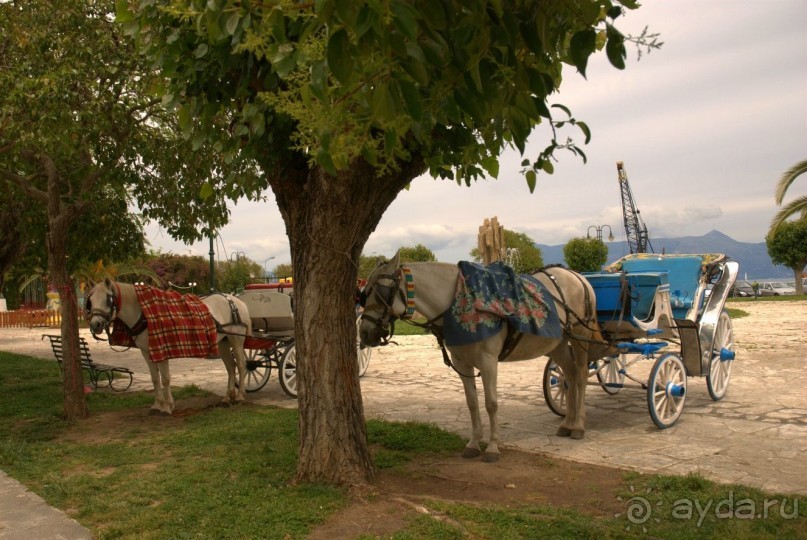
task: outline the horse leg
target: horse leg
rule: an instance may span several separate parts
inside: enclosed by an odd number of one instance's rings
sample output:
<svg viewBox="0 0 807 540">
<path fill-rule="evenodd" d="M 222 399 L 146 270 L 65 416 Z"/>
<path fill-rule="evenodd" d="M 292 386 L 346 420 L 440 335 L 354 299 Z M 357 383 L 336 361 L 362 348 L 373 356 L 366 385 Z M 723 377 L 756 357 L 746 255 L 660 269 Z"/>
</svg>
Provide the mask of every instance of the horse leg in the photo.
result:
<svg viewBox="0 0 807 540">
<path fill-rule="evenodd" d="M 158 367 L 156 364 L 147 359 L 146 361 L 150 374 L 154 390 L 155 400 L 149 411 L 149 415 L 157 415 L 162 413 L 165 408 L 163 403 L 161 385 Z"/>
<path fill-rule="evenodd" d="M 472 365 L 460 367 L 456 364 L 460 363 L 455 358 L 454 362 L 455 368 L 460 375 L 464 388 L 467 406 L 470 414 L 472 431 L 470 440 L 461 454 L 463 458 L 474 458 L 481 455 L 480 442 L 483 435 L 483 431 L 479 409 L 477 390 Z"/>
<path fill-rule="evenodd" d="M 485 356 L 481 370 L 483 385 L 485 396 L 485 406 L 489 417 L 490 427 L 490 437 L 489 442 L 482 457 L 482 461 L 491 463 L 499 460 L 500 456 L 500 452 L 498 448 L 499 434 L 499 428 L 497 418 L 498 405 L 497 396 L 497 367 L 498 359 L 491 356 Z"/>
<path fill-rule="evenodd" d="M 149 368 L 155 395 L 155 400 L 149 411 L 149 415 L 171 415 L 173 410 L 174 402 L 170 390 L 170 376 L 167 362 L 155 363 L 147 359 L 147 364 Z"/>
<path fill-rule="evenodd" d="M 585 362 L 585 355 L 575 353 L 573 344 L 564 344 L 553 351 L 551 357 L 560 367 L 563 371 L 567 386 L 567 408 L 565 418 L 556 432 L 557 436 L 579 439 L 584 438 L 584 429 L 585 411 L 584 407 L 585 391 L 588 375 L 588 368 Z M 578 359 L 583 361 L 582 366 Z"/>
<path fill-rule="evenodd" d="M 170 376 L 169 361 L 166 360 L 157 364 L 161 382 L 162 384 L 162 398 L 165 409 L 163 410 L 169 415 L 173 414 L 174 405 L 174 401 L 171 390 L 170 381 Z"/>
<path fill-rule="evenodd" d="M 226 339 L 219 343 L 219 351 L 228 375 L 227 389 L 224 397 L 220 403 L 224 406 L 228 406 L 236 402 L 235 375 L 235 367 L 229 342 Z"/>
<path fill-rule="evenodd" d="M 231 344 L 238 376 L 238 387 L 236 399 L 237 402 L 242 402 L 246 400 L 246 354 L 244 348 L 244 338 L 235 336 L 230 336 L 228 339 Z"/>
</svg>

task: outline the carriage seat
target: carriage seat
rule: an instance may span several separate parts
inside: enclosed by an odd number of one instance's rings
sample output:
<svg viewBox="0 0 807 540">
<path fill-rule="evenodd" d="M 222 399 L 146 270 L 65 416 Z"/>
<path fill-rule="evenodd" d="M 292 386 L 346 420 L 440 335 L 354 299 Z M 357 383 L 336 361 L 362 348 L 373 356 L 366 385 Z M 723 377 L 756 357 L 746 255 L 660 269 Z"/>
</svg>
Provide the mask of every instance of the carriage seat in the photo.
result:
<svg viewBox="0 0 807 540">
<path fill-rule="evenodd" d="M 595 291 L 598 320 L 604 322 L 618 319 L 623 316 L 628 322 L 634 320 L 645 321 L 653 317 L 656 293 L 659 288 L 668 288 L 668 272 L 635 272 L 631 274 L 602 272 L 600 273 L 585 273 L 584 275 Z"/>
<path fill-rule="evenodd" d="M 291 298 L 288 294 L 264 290 L 247 290 L 238 296 L 247 306 L 252 323 L 252 330 L 259 333 L 266 333 L 276 336 L 291 336 L 294 330 L 294 321 Z"/>
<path fill-rule="evenodd" d="M 677 319 L 683 319 L 696 303 L 702 271 L 703 260 L 701 256 L 696 255 L 650 256 L 646 255 L 640 258 L 625 257 L 621 262 L 622 271 L 629 274 L 637 272 L 667 272 L 669 277 L 670 301 L 673 317 Z"/>
</svg>

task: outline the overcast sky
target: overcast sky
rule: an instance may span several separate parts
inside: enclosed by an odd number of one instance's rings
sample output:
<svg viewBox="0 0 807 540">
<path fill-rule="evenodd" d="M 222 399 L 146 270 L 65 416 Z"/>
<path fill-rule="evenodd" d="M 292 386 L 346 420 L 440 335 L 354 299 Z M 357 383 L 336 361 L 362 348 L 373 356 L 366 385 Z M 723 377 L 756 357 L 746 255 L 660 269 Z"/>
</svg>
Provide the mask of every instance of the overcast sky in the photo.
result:
<svg viewBox="0 0 807 540">
<path fill-rule="evenodd" d="M 569 106 L 576 117 L 591 127 L 592 141 L 583 148 L 589 159 L 585 165 L 570 153 L 560 152 L 554 175 L 539 175 L 535 192 L 530 194 L 520 170 L 521 157 L 513 150 L 502 155 L 499 178 L 478 182 L 470 188 L 424 176 L 415 180 L 410 190 L 400 193 L 365 246 L 365 253 L 391 256 L 398 247 L 425 244 L 444 262 L 466 259 L 484 219 L 495 215 L 506 228 L 528 234 L 538 243 L 556 245 L 586 234 L 589 226 L 609 225 L 618 241 L 625 238 L 616 163 L 623 160 L 632 189 L 651 238 L 699 236 L 716 229 L 742 242 L 762 242 L 776 209 L 772 193 L 782 172 L 807 157 L 807 0 L 647 0 L 642 8 L 617 21 L 623 33 L 638 35 L 645 26 L 661 35 L 664 46 L 637 60 L 635 51 L 629 49 L 628 66 L 623 72 L 611 67 L 602 53 L 590 62 L 586 80 L 567 66 L 559 94 L 551 101 Z M 217 258 L 223 261 L 238 251 L 271 270 L 276 264 L 290 262 L 287 238 L 272 193 L 266 202 L 232 204 L 231 224 L 223 229 L 216 244 Z M 208 256 L 208 241 L 186 246 L 173 240 L 155 224 L 146 230 L 154 250 Z M 542 127 L 534 133 L 525 156 L 534 157 L 548 142 L 547 131 Z M 789 199 L 807 192 L 807 177 L 791 185 Z"/>
</svg>

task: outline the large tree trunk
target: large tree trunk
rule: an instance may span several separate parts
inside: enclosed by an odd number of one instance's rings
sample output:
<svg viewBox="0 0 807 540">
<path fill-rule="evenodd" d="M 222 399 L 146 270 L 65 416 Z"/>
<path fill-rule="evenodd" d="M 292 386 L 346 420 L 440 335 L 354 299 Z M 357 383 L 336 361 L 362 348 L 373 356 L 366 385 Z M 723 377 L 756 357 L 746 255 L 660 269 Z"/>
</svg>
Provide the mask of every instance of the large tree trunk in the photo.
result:
<svg viewBox="0 0 807 540">
<path fill-rule="evenodd" d="M 89 411 L 84 390 L 83 374 L 81 369 L 78 333 L 78 309 L 74 283 L 69 274 L 66 263 L 67 228 L 63 223 L 64 219 L 51 219 L 47 238 L 49 277 L 60 297 L 61 311 L 61 335 L 63 346 L 63 378 L 64 406 L 63 412 L 65 420 L 71 420 L 89 417 Z"/>
<path fill-rule="evenodd" d="M 68 230 L 70 226 L 82 213 L 85 203 L 78 200 L 65 204 L 62 199 L 62 178 L 54 161 L 47 154 L 41 153 L 38 157 L 47 179 L 47 191 L 43 194 L 46 201 L 48 225 L 46 240 L 50 281 L 60 295 L 61 315 L 61 334 L 63 346 L 63 369 L 64 419 L 69 420 L 89 417 L 89 411 L 86 401 L 80 355 L 78 332 L 77 303 L 74 283 L 70 277 L 67 265 Z M 97 171 L 90 170 L 83 179 L 82 186 L 83 193 L 91 189 L 93 181 L 99 177 Z"/>
<path fill-rule="evenodd" d="M 357 367 L 357 351 L 355 298 L 359 256 L 368 238 L 395 197 L 423 168 L 415 163 L 393 175 L 378 178 L 371 167 L 364 163 L 358 163 L 334 178 L 318 168 L 287 174 L 270 180 L 286 225 L 291 249 L 294 285 L 295 332 L 298 364 L 299 454 L 296 481 L 337 485 L 358 485 L 374 481 L 374 470 L 368 448 L 363 405 Z"/>
</svg>

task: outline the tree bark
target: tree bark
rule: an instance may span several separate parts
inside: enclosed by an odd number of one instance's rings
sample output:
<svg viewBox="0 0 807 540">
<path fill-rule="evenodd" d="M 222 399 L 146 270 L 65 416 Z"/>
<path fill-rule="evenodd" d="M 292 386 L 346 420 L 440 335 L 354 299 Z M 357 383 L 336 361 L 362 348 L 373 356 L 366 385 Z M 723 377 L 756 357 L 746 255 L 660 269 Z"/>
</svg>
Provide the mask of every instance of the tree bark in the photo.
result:
<svg viewBox="0 0 807 540">
<path fill-rule="evenodd" d="M 299 457 L 296 482 L 354 486 L 373 482 L 375 474 L 367 442 L 363 405 L 357 367 L 356 308 L 355 300 L 359 257 L 368 238 L 395 197 L 424 167 L 415 161 L 393 174 L 378 178 L 369 164 L 359 162 L 334 178 L 319 168 L 300 170 L 270 180 L 286 225 L 291 250 L 294 282 L 295 336 L 297 360 L 299 427 Z"/>
<path fill-rule="evenodd" d="M 63 367 L 64 417 L 67 421 L 89 417 L 89 412 L 85 394 L 78 336 L 78 310 L 74 284 L 67 267 L 67 245 L 69 227 L 81 213 L 84 204 L 77 201 L 71 204 L 63 204 L 62 199 L 60 175 L 53 160 L 45 154 L 39 154 L 39 160 L 47 179 L 46 205 L 47 209 L 48 229 L 46 244 L 48 255 L 48 270 L 50 281 L 60 295 L 61 323 L 61 334 L 63 346 Z M 97 178 L 96 172 L 90 172 L 87 177 Z"/>
<path fill-rule="evenodd" d="M 63 416 L 67 421 L 89 417 L 89 411 L 84 390 L 84 383 L 80 360 L 80 352 L 78 334 L 78 309 L 74 283 L 69 275 L 66 264 L 66 254 L 64 248 L 66 241 L 66 230 L 58 231 L 51 229 L 48 235 L 49 267 L 49 276 L 51 282 L 60 295 L 61 325 L 61 334 L 63 346 L 63 390 L 64 394 L 63 407 Z"/>
</svg>

